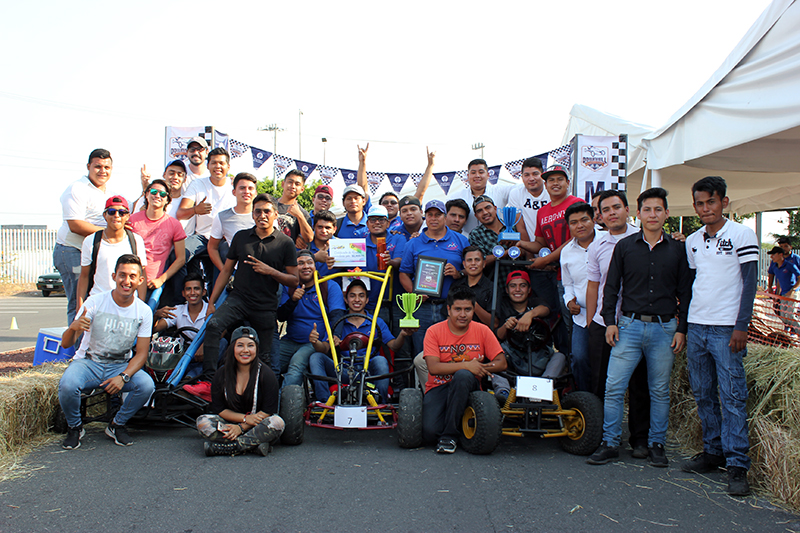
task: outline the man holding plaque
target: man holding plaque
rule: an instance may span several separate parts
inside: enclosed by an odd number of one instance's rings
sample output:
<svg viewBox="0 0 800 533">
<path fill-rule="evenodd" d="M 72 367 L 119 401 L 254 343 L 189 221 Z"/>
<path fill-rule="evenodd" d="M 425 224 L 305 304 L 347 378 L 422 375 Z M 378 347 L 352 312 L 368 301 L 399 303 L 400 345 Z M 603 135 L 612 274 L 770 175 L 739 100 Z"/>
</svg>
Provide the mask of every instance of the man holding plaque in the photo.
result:
<svg viewBox="0 0 800 533">
<path fill-rule="evenodd" d="M 481 224 L 471 231 L 469 235 L 469 243 L 481 249 L 485 256 L 485 267 L 487 275 L 493 275 L 494 269 L 494 264 L 497 259 L 508 259 L 508 248 L 515 245 L 519 238 L 516 228 L 516 221 L 501 221 L 498 215 L 498 209 L 490 196 L 482 195 L 475 199 L 473 210 Z M 512 267 L 505 265 L 500 268 L 501 279 L 511 271 Z M 499 245 L 506 250 L 499 258 L 494 254 L 494 248 Z M 513 214 L 516 215 L 516 208 L 503 208 L 514 210 Z"/>
<path fill-rule="evenodd" d="M 439 321 L 441 310 L 445 303 L 450 286 L 454 279 L 462 278 L 462 250 L 470 245 L 467 238 L 449 229 L 445 224 L 445 206 L 441 200 L 431 200 L 426 205 L 425 213 L 427 226 L 418 237 L 411 240 L 406 244 L 400 267 L 400 281 L 405 291 L 420 294 L 426 298 L 416 315 L 420 322 L 420 328 L 412 335 L 414 350 L 414 354 L 422 350 L 425 332 L 431 325 Z"/>
</svg>

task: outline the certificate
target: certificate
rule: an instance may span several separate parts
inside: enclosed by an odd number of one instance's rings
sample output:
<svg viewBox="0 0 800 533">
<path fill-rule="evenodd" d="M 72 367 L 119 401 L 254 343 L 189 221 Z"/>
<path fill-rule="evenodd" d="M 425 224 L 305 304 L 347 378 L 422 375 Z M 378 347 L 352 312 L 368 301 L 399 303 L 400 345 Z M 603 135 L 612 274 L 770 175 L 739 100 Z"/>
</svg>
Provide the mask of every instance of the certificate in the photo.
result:
<svg viewBox="0 0 800 533">
<path fill-rule="evenodd" d="M 330 239 L 328 254 L 335 259 L 334 267 L 366 267 L 367 263 L 367 253 L 366 242 L 364 238 L 357 239 Z"/>
<path fill-rule="evenodd" d="M 418 258 L 413 289 L 413 292 L 419 294 L 437 298 L 441 297 L 444 278 L 444 269 L 446 264 L 446 260 L 434 257 L 421 255 Z"/>
</svg>

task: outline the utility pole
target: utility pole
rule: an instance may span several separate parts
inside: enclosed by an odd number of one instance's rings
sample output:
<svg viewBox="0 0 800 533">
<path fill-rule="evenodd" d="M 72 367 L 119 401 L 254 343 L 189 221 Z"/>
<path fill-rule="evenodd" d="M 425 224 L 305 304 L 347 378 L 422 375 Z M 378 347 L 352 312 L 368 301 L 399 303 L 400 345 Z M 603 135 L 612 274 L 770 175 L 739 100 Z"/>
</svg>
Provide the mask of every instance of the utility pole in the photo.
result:
<svg viewBox="0 0 800 533">
<path fill-rule="evenodd" d="M 263 128 L 258 128 L 259 131 L 265 131 L 272 132 L 274 137 L 273 158 L 277 153 L 277 133 L 284 130 L 273 123 Z M 277 181 L 277 177 L 275 171 L 275 166 L 273 163 L 273 186 L 275 186 Z"/>
<path fill-rule="evenodd" d="M 324 137 L 320 140 L 322 140 L 323 146 L 323 165 L 326 165 L 326 154 L 327 138 Z"/>
<path fill-rule="evenodd" d="M 481 150 L 481 159 L 484 159 L 484 152 L 485 144 L 480 142 L 472 145 L 472 149 L 475 150 Z"/>
<path fill-rule="evenodd" d="M 298 118 L 299 127 L 298 128 L 298 141 L 299 145 L 298 152 L 298 158 L 302 160 L 302 118 L 303 114 L 302 110 L 298 110 L 299 113 Z"/>
</svg>

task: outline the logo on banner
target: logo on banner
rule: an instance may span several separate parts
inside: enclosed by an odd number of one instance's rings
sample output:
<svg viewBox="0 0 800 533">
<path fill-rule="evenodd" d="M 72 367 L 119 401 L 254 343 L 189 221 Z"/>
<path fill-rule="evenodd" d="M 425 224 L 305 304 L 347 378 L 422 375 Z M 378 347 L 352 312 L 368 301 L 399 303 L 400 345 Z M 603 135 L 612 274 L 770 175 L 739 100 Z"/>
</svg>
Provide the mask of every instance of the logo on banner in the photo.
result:
<svg viewBox="0 0 800 533">
<path fill-rule="evenodd" d="M 273 159 L 274 159 L 274 165 L 277 177 L 281 177 L 287 170 L 294 161 L 290 158 L 276 154 Z"/>
<path fill-rule="evenodd" d="M 368 183 L 371 194 L 375 194 L 375 193 L 380 186 L 384 178 L 385 174 L 377 172 L 367 172 Z"/>
<path fill-rule="evenodd" d="M 434 173 L 434 176 L 437 182 L 444 191 L 448 195 L 453 179 L 454 175 L 449 173 Z"/>
<path fill-rule="evenodd" d="M 505 167 L 508 172 L 517 180 L 521 179 L 522 169 L 522 164 L 524 160 L 520 159 L 518 160 L 512 161 L 505 163 Z"/>
<path fill-rule="evenodd" d="M 170 155 L 169 160 L 179 159 L 186 159 L 188 155 L 187 148 L 188 141 L 192 138 L 184 137 L 171 137 L 170 140 L 169 151 Z"/>
<path fill-rule="evenodd" d="M 489 180 L 490 184 L 495 184 L 498 182 L 501 166 L 502 165 L 498 165 L 488 168 Z M 465 170 L 464 178 L 465 184 L 467 179 L 467 178 Z"/>
<path fill-rule="evenodd" d="M 604 146 L 581 146 L 581 164 L 585 167 L 595 172 L 607 166 L 609 158 L 608 147 Z"/>
<path fill-rule="evenodd" d="M 317 167 L 322 178 L 322 183 L 326 185 L 330 184 L 339 172 L 338 168 L 321 165 Z"/>
<path fill-rule="evenodd" d="M 254 147 L 250 147 L 253 159 L 253 165 L 255 169 L 259 169 L 263 164 L 267 160 L 272 156 L 272 152 L 265 151 Z"/>
<path fill-rule="evenodd" d="M 391 186 L 396 193 L 400 193 L 408 178 L 410 174 L 401 174 L 389 173 L 387 175 Z"/>
<path fill-rule="evenodd" d="M 350 170 L 341 169 L 342 176 L 346 186 L 352 185 L 357 182 L 357 175 L 356 171 Z"/>
<path fill-rule="evenodd" d="M 302 172 L 306 178 L 317 168 L 317 164 L 307 162 L 298 160 L 295 161 L 296 168 Z"/>
</svg>

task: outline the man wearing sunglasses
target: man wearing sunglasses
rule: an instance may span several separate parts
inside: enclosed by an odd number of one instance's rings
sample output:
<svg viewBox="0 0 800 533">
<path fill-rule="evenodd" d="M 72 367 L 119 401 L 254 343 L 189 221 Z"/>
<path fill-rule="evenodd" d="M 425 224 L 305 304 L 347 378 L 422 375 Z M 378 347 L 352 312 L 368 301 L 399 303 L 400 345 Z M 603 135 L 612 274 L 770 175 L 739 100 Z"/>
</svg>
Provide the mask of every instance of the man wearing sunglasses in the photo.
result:
<svg viewBox="0 0 800 533">
<path fill-rule="evenodd" d="M 96 233 L 88 235 L 83 241 L 81 256 L 81 272 L 77 287 L 77 307 L 81 307 L 88 296 L 112 290 L 114 286 L 112 277 L 117 260 L 122 255 L 133 254 L 139 257 L 143 267 L 147 266 L 146 248 L 142 237 L 125 227 L 129 220 L 130 214 L 128 202 L 122 196 L 114 195 L 106 201 L 103 216 L 107 227 Z M 137 287 L 139 297 L 144 301 L 147 286 L 146 280 Z"/>
</svg>

